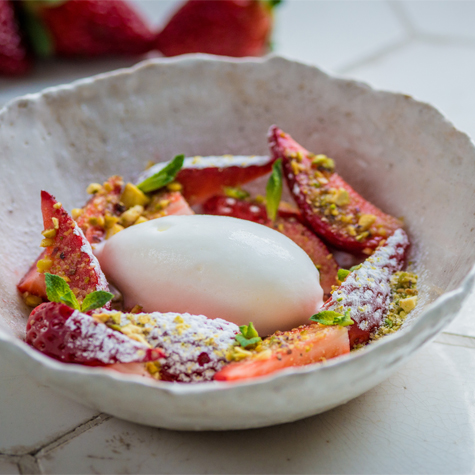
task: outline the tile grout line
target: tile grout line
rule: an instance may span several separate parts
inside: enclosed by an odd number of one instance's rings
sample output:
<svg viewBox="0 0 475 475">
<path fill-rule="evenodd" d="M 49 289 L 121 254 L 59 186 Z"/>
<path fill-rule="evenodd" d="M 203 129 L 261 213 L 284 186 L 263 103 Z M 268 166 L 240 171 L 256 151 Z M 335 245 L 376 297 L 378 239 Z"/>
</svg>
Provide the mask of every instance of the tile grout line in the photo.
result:
<svg viewBox="0 0 475 475">
<path fill-rule="evenodd" d="M 357 68 L 371 63 L 387 55 L 395 52 L 406 47 L 412 43 L 413 38 L 406 36 L 406 37 L 389 45 L 383 47 L 377 51 L 361 59 L 357 60 L 342 67 L 335 68 L 335 71 L 339 74 L 348 74 L 352 70 Z"/>
<path fill-rule="evenodd" d="M 46 445 L 37 449 L 28 454 L 36 459 L 41 456 L 45 455 L 54 449 L 66 443 L 84 433 L 90 429 L 99 425 L 114 417 L 103 413 L 98 414 L 100 415 L 95 416 L 91 419 L 83 423 L 71 430 L 63 434 L 56 439 L 50 442 Z"/>
<path fill-rule="evenodd" d="M 436 337 L 434 341 L 436 343 L 442 344 L 450 346 L 457 346 L 466 348 L 471 349 L 475 349 L 475 337 L 445 332 L 443 332 Z"/>
</svg>

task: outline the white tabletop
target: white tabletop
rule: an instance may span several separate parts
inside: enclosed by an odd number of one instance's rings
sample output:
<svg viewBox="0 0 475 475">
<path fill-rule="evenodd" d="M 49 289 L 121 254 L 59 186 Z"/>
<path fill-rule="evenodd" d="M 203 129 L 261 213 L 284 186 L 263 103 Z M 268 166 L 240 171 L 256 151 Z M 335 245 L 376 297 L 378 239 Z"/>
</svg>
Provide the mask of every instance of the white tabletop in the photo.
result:
<svg viewBox="0 0 475 475">
<path fill-rule="evenodd" d="M 6 362 L 0 362 L 0 473 L 417 473 L 469 473 L 475 470 L 475 296 L 463 308 L 460 317 L 433 342 L 424 347 L 403 369 L 373 390 L 345 405 L 323 414 L 291 424 L 257 430 L 220 433 L 176 432 L 144 427 L 101 414 L 73 402 L 9 369 Z M 460 129 L 475 137 L 475 27 L 475 1 L 334 1 L 288 0 L 279 9 L 274 51 L 318 66 L 328 71 L 365 81 L 378 88 L 400 91 L 435 105 Z M 104 71 L 133 64 L 134 60 L 108 60 L 91 62 L 50 62 L 42 64 L 29 78 L 12 80 L 0 79 L 0 106 L 16 96 Z M 140 0 L 139 5 L 156 25 L 162 22 L 177 3 L 170 1 Z"/>
</svg>

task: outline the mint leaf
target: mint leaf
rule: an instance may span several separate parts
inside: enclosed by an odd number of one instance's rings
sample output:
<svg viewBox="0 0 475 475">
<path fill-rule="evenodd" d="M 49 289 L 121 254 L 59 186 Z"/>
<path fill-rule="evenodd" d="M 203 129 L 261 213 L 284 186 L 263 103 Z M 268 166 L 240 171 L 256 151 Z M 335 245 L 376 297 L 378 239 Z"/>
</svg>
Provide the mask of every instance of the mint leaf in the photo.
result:
<svg viewBox="0 0 475 475">
<path fill-rule="evenodd" d="M 337 275 L 338 280 L 342 282 L 346 279 L 346 277 L 352 272 L 349 270 L 343 269 L 339 269 Z"/>
<path fill-rule="evenodd" d="M 273 163 L 272 171 L 267 183 L 266 188 L 266 208 L 268 216 L 273 222 L 276 217 L 279 204 L 281 199 L 283 183 L 282 180 L 282 159 L 278 159 Z"/>
<path fill-rule="evenodd" d="M 48 273 L 45 273 L 45 279 L 47 296 L 49 300 L 53 302 L 64 303 L 72 308 L 76 310 L 80 310 L 79 302 L 67 283 L 62 277 Z"/>
<path fill-rule="evenodd" d="M 103 307 L 106 303 L 110 301 L 114 296 L 112 293 L 104 291 L 94 291 L 87 295 L 84 300 L 82 304 L 81 311 L 83 312 L 87 312 L 91 310 Z"/>
<path fill-rule="evenodd" d="M 246 338 L 242 335 L 238 334 L 235 338 L 238 343 L 241 347 L 246 348 L 256 344 L 261 341 L 261 337 L 256 337 L 249 339 Z"/>
<path fill-rule="evenodd" d="M 310 320 L 314 321 L 323 325 L 331 326 L 334 325 L 346 326 L 350 325 L 354 323 L 350 316 L 350 309 L 347 309 L 344 314 L 329 310 L 323 311 L 310 317 Z"/>
<path fill-rule="evenodd" d="M 262 340 L 259 336 L 257 331 L 254 326 L 252 322 L 250 322 L 249 325 L 244 325 L 239 327 L 241 334 L 236 335 L 236 342 L 244 348 L 251 346 L 256 344 Z"/>
<path fill-rule="evenodd" d="M 161 170 L 155 174 L 145 180 L 136 186 L 143 192 L 147 193 L 155 191 L 165 186 L 173 181 L 178 173 L 183 166 L 185 157 L 183 154 L 175 156 L 173 160 Z"/>
</svg>

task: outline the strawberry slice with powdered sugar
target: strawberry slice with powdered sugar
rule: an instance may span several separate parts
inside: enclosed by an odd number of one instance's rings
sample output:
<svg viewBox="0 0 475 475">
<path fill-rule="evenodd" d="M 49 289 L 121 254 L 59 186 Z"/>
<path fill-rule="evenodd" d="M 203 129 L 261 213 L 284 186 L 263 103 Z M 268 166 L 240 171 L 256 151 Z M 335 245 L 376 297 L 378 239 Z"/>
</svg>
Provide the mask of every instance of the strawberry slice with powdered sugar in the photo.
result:
<svg viewBox="0 0 475 475">
<path fill-rule="evenodd" d="M 370 335 L 381 326 L 390 304 L 392 292 L 390 285 L 390 280 L 392 275 L 403 268 L 407 251 L 409 247 L 409 241 L 405 232 L 400 228 L 380 247 L 355 270 L 349 274 L 339 288 L 334 291 L 331 298 L 322 306 L 321 311 L 329 310 L 342 314 L 349 311 L 349 315 L 355 323 L 349 327 L 350 344 L 352 348 L 356 345 L 365 343 L 370 339 Z"/>
<path fill-rule="evenodd" d="M 309 227 L 302 223 L 300 214 L 297 210 L 293 210 L 288 204 L 281 202 L 276 220 L 273 222 L 268 218 L 266 209 L 264 205 L 256 202 L 228 197 L 222 195 L 212 197 L 203 204 L 203 210 L 206 214 L 228 216 L 252 221 L 272 228 L 287 236 L 306 252 L 318 269 L 320 274 L 320 283 L 324 291 L 325 295 L 329 296 L 331 289 L 337 282 L 338 265 L 325 245 L 314 233 Z"/>
<path fill-rule="evenodd" d="M 182 194 L 190 206 L 202 203 L 212 196 L 222 192 L 223 187 L 236 187 L 254 180 L 270 172 L 274 160 L 267 156 L 241 156 L 223 155 L 225 156 L 193 157 L 185 158 L 183 166 L 176 176 L 176 180 L 182 185 Z M 161 170 L 171 162 L 165 162 L 156 164 L 141 174 L 137 181 L 138 184 Z"/>
<path fill-rule="evenodd" d="M 41 352 L 60 361 L 70 363 L 77 363 L 94 366 L 101 366 L 119 363 L 144 363 L 154 361 L 165 356 L 159 348 L 152 348 L 108 327 L 104 324 L 97 321 L 91 316 L 73 309 L 63 303 L 49 302 L 40 305 L 31 312 L 27 325 L 26 342 Z"/>
<path fill-rule="evenodd" d="M 269 145 L 274 159 L 282 158 L 284 174 L 291 192 L 306 221 L 319 236 L 330 244 L 347 252 L 358 253 L 363 252 L 369 254 L 378 247 L 379 243 L 403 226 L 399 220 L 383 212 L 354 191 L 334 170 L 334 161 L 323 155 L 315 155 L 304 148 L 276 126 L 271 126 L 268 137 Z"/>
<path fill-rule="evenodd" d="M 77 224 L 56 199 L 46 191 L 42 191 L 41 195 L 44 226 L 43 234 L 45 238 L 42 242 L 42 246 L 46 248 L 46 256 L 38 262 L 38 269 L 64 278 L 71 288 L 80 304 L 87 294 L 97 290 L 108 290 L 108 284 L 97 260 L 93 254 L 91 246 Z"/>
<path fill-rule="evenodd" d="M 255 351 L 247 351 L 249 356 L 240 361 L 231 363 L 215 374 L 214 379 L 220 381 L 232 381 L 243 380 L 267 375 L 289 367 L 301 366 L 319 362 L 345 354 L 349 352 L 348 328 L 340 326 L 326 326 L 318 324 L 308 324 L 286 332 L 277 332 L 262 342 Z"/>
</svg>

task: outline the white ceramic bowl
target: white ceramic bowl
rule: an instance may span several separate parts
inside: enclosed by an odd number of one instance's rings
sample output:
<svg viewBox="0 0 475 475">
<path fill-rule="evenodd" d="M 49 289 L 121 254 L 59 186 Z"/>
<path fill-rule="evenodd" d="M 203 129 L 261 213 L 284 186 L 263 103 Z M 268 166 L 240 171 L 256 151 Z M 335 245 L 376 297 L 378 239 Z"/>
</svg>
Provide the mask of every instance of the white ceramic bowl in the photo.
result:
<svg viewBox="0 0 475 475">
<path fill-rule="evenodd" d="M 467 137 L 453 128 L 435 109 L 403 95 L 375 91 L 361 83 L 329 77 L 318 69 L 277 57 L 264 60 L 226 60 L 205 56 L 186 56 L 178 59 L 146 61 L 135 67 L 87 79 L 15 100 L 0 112 L 0 201 L 2 249 L 0 271 L 0 356 L 19 370 L 91 407 L 131 421 L 172 429 L 219 430 L 258 427 L 291 421 L 324 411 L 357 397 L 389 376 L 398 366 L 453 319 L 474 285 L 475 271 L 470 272 L 475 252 L 473 181 L 475 174 L 475 150 Z M 28 312 L 14 286 L 39 252 L 41 224 L 38 192 L 43 188 L 53 193 L 69 209 L 84 202 L 86 185 L 117 173 L 129 178 L 142 169 L 148 160 L 168 160 L 175 154 L 267 154 L 266 131 L 274 122 L 309 149 L 335 158 L 339 172 L 363 195 L 392 215 L 403 216 L 413 243 L 411 257 L 420 276 L 420 304 L 401 331 L 361 351 L 321 364 L 288 370 L 246 383 L 208 383 L 185 385 L 154 382 L 97 369 L 59 363 L 28 347 L 23 341 Z"/>
</svg>

